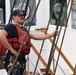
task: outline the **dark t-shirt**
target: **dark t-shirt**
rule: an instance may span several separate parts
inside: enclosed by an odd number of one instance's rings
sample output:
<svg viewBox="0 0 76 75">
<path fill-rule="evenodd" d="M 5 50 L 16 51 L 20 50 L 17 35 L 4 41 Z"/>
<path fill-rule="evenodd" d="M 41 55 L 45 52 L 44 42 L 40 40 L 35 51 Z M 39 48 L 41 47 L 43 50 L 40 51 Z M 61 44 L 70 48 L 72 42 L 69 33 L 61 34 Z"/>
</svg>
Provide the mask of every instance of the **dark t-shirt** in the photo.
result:
<svg viewBox="0 0 76 75">
<path fill-rule="evenodd" d="M 7 38 L 18 38 L 18 35 L 17 30 L 14 24 L 7 24 L 4 29 L 8 34 Z"/>
<path fill-rule="evenodd" d="M 8 34 L 7 38 L 8 40 L 8 41 L 13 48 L 17 51 L 19 50 L 21 43 L 20 41 L 19 43 L 19 38 L 22 38 L 18 36 L 18 32 L 15 25 L 13 24 L 7 24 L 4 29 Z M 28 34 L 26 38 L 25 37 L 25 42 L 21 50 L 21 53 L 26 54 L 24 55 L 29 54 L 30 50 L 30 36 Z M 22 29 L 25 31 L 25 35 L 27 31 L 26 28 L 23 27 Z M 10 49 L 8 53 L 12 53 L 10 51 Z"/>
<path fill-rule="evenodd" d="M 7 39 L 9 39 L 10 38 L 12 42 L 13 39 L 11 38 L 17 38 L 18 40 L 18 33 L 16 28 L 14 24 L 7 24 L 4 29 L 8 34 Z M 19 47 L 15 48 L 13 45 L 13 43 L 8 41 L 13 48 L 17 50 L 19 49 Z M 12 54 L 9 49 L 8 54 Z"/>
<path fill-rule="evenodd" d="M 18 40 L 18 33 L 16 28 L 14 24 L 7 24 L 4 29 L 8 34 L 7 38 L 17 38 Z M 5 65 L 4 65 L 6 70 L 8 71 L 9 69 L 8 68 L 9 63 L 10 65 L 10 61 L 9 61 L 11 56 L 14 58 L 12 53 L 9 51 L 11 50 L 9 50 L 5 60 Z M 20 55 L 17 60 L 20 64 L 21 65 L 25 64 L 26 63 L 25 56 L 24 54 L 20 54 Z M 26 67 L 22 68 L 19 68 L 17 67 L 19 71 L 16 72 L 17 75 L 23 75 L 23 71 L 25 68 Z M 14 60 L 14 59 L 13 58 L 13 60 Z M 17 70 L 17 69 L 16 68 L 16 70 Z"/>
</svg>

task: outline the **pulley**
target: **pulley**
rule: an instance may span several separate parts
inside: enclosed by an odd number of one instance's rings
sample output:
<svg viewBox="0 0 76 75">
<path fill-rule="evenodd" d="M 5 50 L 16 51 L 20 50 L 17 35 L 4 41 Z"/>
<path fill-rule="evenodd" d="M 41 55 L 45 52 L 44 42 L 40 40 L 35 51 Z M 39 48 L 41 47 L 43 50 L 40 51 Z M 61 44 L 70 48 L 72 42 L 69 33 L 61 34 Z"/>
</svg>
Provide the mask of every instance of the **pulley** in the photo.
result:
<svg viewBox="0 0 76 75">
<path fill-rule="evenodd" d="M 56 3 L 54 7 L 54 14 L 57 20 L 58 20 L 60 12 L 62 5 L 60 3 Z M 66 10 L 65 6 L 64 8 L 63 6 L 63 11 L 61 17 L 60 21 L 61 20 L 62 20 L 64 16 L 64 14 Z"/>
</svg>

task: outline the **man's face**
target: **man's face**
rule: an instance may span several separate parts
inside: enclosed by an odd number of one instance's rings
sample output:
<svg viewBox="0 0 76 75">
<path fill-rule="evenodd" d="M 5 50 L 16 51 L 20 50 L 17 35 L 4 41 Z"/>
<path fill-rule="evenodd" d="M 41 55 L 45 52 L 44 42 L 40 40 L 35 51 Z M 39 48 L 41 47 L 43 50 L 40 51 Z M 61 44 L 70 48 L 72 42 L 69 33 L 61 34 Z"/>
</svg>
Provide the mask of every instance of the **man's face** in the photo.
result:
<svg viewBox="0 0 76 75">
<path fill-rule="evenodd" d="M 19 24 L 23 24 L 25 17 L 24 19 L 24 15 L 19 15 L 21 16 L 14 16 L 13 18 L 15 22 Z"/>
</svg>

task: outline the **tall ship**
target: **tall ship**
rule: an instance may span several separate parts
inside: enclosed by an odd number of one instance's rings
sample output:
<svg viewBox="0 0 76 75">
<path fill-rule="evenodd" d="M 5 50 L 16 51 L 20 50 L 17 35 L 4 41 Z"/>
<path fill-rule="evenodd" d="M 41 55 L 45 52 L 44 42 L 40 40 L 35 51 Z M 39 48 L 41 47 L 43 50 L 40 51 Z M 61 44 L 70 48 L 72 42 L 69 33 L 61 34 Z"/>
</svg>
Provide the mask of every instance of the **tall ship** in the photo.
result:
<svg viewBox="0 0 76 75">
<path fill-rule="evenodd" d="M 22 25 L 28 29 L 30 25 L 30 31 L 36 33 L 36 34 L 40 33 L 45 34 L 51 33 L 52 31 L 57 30 L 59 31 L 59 35 L 53 37 L 45 40 L 35 40 L 31 39 L 31 45 L 30 52 L 25 58 L 27 59 L 26 68 L 29 71 L 30 75 L 75 75 L 76 71 L 76 0 L 29 0 L 29 2 L 28 6 L 27 6 L 27 2 L 28 0 L 0 0 L 0 29 L 1 31 L 4 27 L 6 25 L 10 22 L 12 22 L 11 18 L 11 14 L 13 10 L 18 9 L 25 10 L 26 8 L 27 7 L 25 19 L 24 21 L 24 25 Z"/>
</svg>

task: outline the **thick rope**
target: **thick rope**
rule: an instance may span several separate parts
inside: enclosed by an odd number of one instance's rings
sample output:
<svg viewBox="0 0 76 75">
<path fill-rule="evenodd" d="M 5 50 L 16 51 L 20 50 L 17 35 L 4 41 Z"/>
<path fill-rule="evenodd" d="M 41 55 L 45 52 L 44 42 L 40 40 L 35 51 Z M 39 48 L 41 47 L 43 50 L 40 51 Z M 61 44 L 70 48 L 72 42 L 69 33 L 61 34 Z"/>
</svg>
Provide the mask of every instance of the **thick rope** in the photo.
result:
<svg viewBox="0 0 76 75">
<path fill-rule="evenodd" d="M 12 14 L 12 12 L 16 2 L 16 0 L 14 0 L 13 5 L 11 11 Z M 10 17 L 8 23 L 10 23 L 11 19 L 11 15 L 10 13 Z"/>
<path fill-rule="evenodd" d="M 55 45 L 56 45 L 57 45 L 59 38 L 63 25 L 62 27 L 62 24 L 59 30 L 59 32 Z M 63 17 L 62 22 L 63 23 L 65 18 L 67 14 L 66 15 L 68 7 L 70 2 L 70 0 L 69 0 L 67 6 L 67 8 L 65 12 Z M 56 46 L 55 46 L 53 50 L 55 51 L 56 47 Z M 53 69 L 54 67 L 54 61 L 53 63 Z"/>
<path fill-rule="evenodd" d="M 35 69 L 33 75 L 35 75 L 38 64 L 39 60 L 42 50 L 45 40 L 43 40 L 40 50 L 39 55 L 37 60 Z M 50 20 L 51 20 L 54 7 L 54 6 L 56 2 L 56 0 L 54 0 L 53 8 L 51 12 L 49 20 L 47 26 L 45 34 L 46 34 L 49 26 Z"/>
<path fill-rule="evenodd" d="M 39 1 L 38 3 L 35 11 L 32 19 L 30 23 L 29 27 L 25 36 L 23 40 L 23 42 L 20 47 L 18 53 L 18 54 L 13 62 L 13 64 L 8 74 L 9 75 L 10 75 L 11 72 L 19 56 L 20 52 L 22 48 L 27 35 L 28 34 L 33 20 L 34 20 L 34 15 L 35 17 L 39 4 L 40 0 Z"/>
<path fill-rule="evenodd" d="M 54 52 L 53 49 L 55 43 L 56 35 L 55 33 L 54 38 L 52 44 L 51 51 L 49 57 L 48 64 L 46 68 L 46 72 L 45 75 L 48 75 L 48 73 L 50 66 L 52 62 L 52 59 L 54 55 L 55 50 Z M 64 0 L 62 1 L 62 5 L 59 17 L 57 24 L 57 25 L 56 29 L 57 31 L 59 26 L 62 13 L 63 12 Z"/>
<path fill-rule="evenodd" d="M 13 64 L 8 73 L 8 75 L 10 75 L 12 70 L 13 70 L 15 63 L 16 63 L 19 56 L 20 52 L 22 48 L 27 35 L 29 31 L 30 30 L 28 30 L 23 40 L 23 42 L 20 47 L 18 51 L 18 54 L 13 62 Z M 29 3 L 29 0 L 27 0 L 27 2 L 25 10 L 26 11 L 27 11 L 27 7 Z M 25 0 L 23 0 L 23 1 L 24 1 Z M 27 12 L 25 12 L 25 13 L 26 13 Z"/>
<path fill-rule="evenodd" d="M 68 22 L 70 15 L 72 7 L 73 1 L 75 0 L 72 0 L 70 9 L 67 21 L 64 31 L 62 41 L 61 42 L 60 49 L 57 60 L 56 66 L 54 71 L 54 75 L 55 75 L 57 67 L 57 66 L 59 59 L 61 51 L 61 50 L 63 43 L 66 31 Z"/>
</svg>

